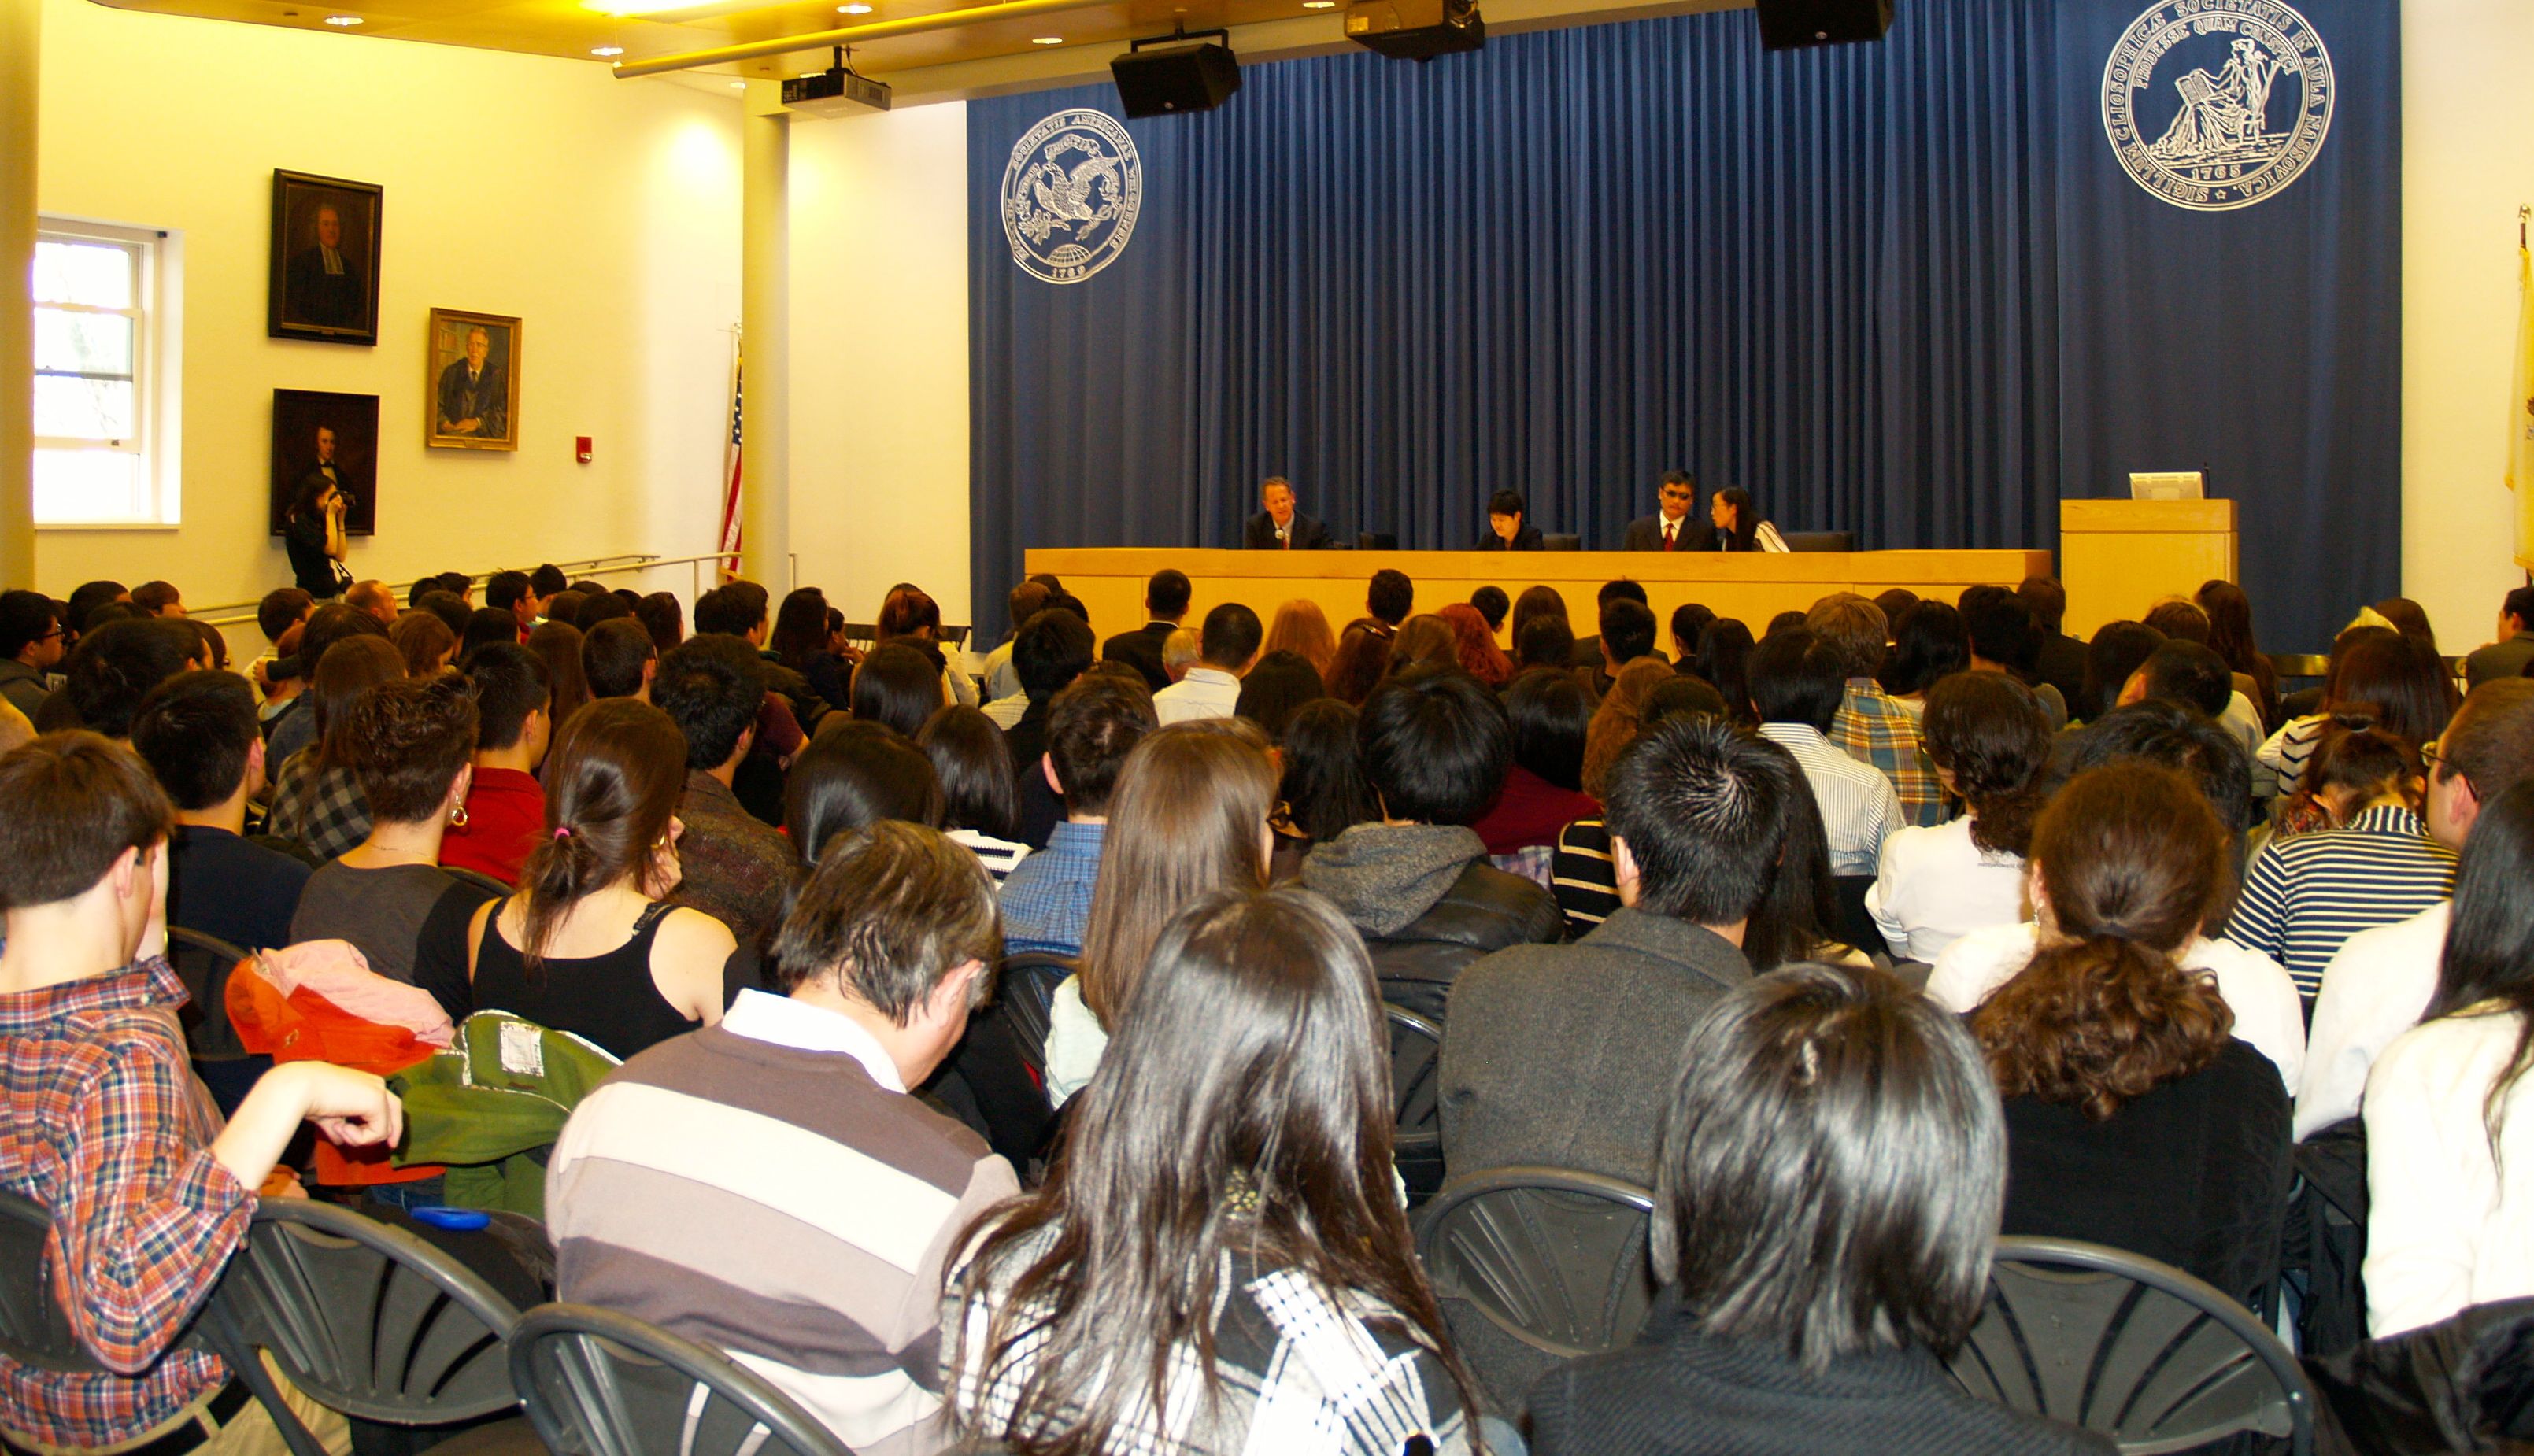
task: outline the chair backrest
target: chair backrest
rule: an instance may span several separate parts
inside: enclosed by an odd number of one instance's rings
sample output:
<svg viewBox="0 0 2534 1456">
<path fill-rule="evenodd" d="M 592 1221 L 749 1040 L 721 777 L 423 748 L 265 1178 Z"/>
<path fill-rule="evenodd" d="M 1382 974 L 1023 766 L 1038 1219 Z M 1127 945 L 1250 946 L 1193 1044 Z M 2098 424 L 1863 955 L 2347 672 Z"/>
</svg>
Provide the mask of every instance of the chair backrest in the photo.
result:
<svg viewBox="0 0 2534 1456">
<path fill-rule="evenodd" d="M 537 1432 L 555 1456 L 853 1456 L 833 1434 L 759 1375 L 711 1350 L 621 1312 L 569 1304 L 548 1304 L 531 1308 L 517 1323 L 509 1357 L 512 1381 L 520 1392 Z"/>
<path fill-rule="evenodd" d="M 268 1352 L 286 1376 L 312 1399 L 355 1418 L 408 1425 L 444 1425 L 514 1407 L 505 1346 L 518 1311 L 473 1272 L 415 1236 L 333 1205 L 303 1199 L 267 1199 L 259 1203 L 247 1238 L 213 1299 L 225 1342 Z"/>
<path fill-rule="evenodd" d="M 1425 1210 L 1418 1230 L 1418 1252 L 1440 1299 L 1465 1301 L 1513 1338 L 1551 1357 L 1569 1359 L 1614 1350 L 1635 1339 L 1656 1293 L 1647 1251 L 1654 1198 L 1646 1188 L 1597 1175 L 1549 1168 L 1507 1168 L 1455 1176 Z"/>
<path fill-rule="evenodd" d="M 1363 531 L 1358 533 L 1358 549 L 1367 551 L 1394 551 L 1400 548 L 1396 532 Z"/>
<path fill-rule="evenodd" d="M 2247 1310 L 2212 1287 L 2170 1265 L 2098 1245 L 2056 1239 L 2000 1239 L 1987 1303 L 1966 1344 L 1950 1361 L 1953 1376 L 1967 1393 L 2016 1409 L 2064 1421 L 2106 1434 L 2135 1456 L 2193 1449 L 2242 1430 L 2288 1438 L 2293 1456 L 2306 1456 L 2313 1448 L 2312 1398 L 2295 1357 Z"/>
<path fill-rule="evenodd" d="M 1439 1110 L 1439 1071 L 1440 1028 L 1424 1016 L 1387 1002 L 1383 1008 L 1388 1023 L 1390 1060 L 1395 1101 L 1394 1161 L 1409 1191 L 1413 1207 L 1438 1191 L 1445 1170 L 1440 1140 Z"/>
<path fill-rule="evenodd" d="M 1832 929 L 1843 942 L 1868 954 L 1888 954 L 1889 947 L 1867 907 L 1866 896 L 1878 877 L 1872 874 L 1834 876 L 1834 889 L 1840 913 L 1840 924 Z"/>
<path fill-rule="evenodd" d="M 48 1211 L 29 1198 L 0 1190 L 0 1352 L 21 1365 L 51 1371 L 96 1373 L 105 1369 L 79 1345 L 68 1321 L 55 1301 L 45 1270 L 45 1245 L 50 1228 Z"/>
<path fill-rule="evenodd" d="M 1076 972 L 1077 964 L 1073 958 L 1043 952 L 1020 952 L 1004 956 L 997 969 L 997 1001 L 1010 1028 L 1016 1049 L 1033 1071 L 1044 1074 L 1045 1047 L 1052 1020 L 1053 996 L 1062 981 Z"/>
<path fill-rule="evenodd" d="M 440 867 L 446 875 L 462 882 L 490 892 L 498 896 L 507 897 L 514 893 L 514 886 L 504 883 L 493 877 L 479 872 L 461 867 L 444 865 Z"/>
<path fill-rule="evenodd" d="M 1542 549 L 1546 551 L 1580 551 L 1582 547 L 1582 537 L 1576 533 L 1544 533 L 1542 539 Z"/>
<path fill-rule="evenodd" d="M 234 1061 L 247 1055 L 230 1024 L 225 1003 L 225 987 L 231 974 L 250 952 L 216 937 L 171 925 L 167 929 L 167 957 L 188 992 L 189 1001 L 181 1015 L 192 1058 L 201 1061 Z"/>
<path fill-rule="evenodd" d="M 1854 534 L 1848 531 L 1830 530 L 1826 531 L 1784 531 L 1780 533 L 1789 552 L 1800 553 L 1845 553 L 1854 551 Z"/>
</svg>

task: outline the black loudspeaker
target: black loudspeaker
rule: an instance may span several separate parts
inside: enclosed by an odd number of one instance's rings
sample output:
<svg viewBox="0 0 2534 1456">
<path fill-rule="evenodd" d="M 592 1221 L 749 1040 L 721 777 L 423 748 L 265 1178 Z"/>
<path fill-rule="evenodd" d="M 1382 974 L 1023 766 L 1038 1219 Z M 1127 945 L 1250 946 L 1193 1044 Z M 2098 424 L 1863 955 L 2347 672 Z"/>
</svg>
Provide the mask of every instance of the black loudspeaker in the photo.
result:
<svg viewBox="0 0 2534 1456">
<path fill-rule="evenodd" d="M 1113 75 L 1127 118 L 1138 118 L 1210 110 L 1220 105 L 1240 88 L 1236 54 L 1225 44 L 1206 42 L 1157 47 L 1117 56 L 1112 62 Z"/>
<path fill-rule="evenodd" d="M 1755 0 L 1765 48 L 1776 50 L 1853 41 L 1880 40 L 1887 32 L 1893 20 L 1893 0 Z"/>
</svg>

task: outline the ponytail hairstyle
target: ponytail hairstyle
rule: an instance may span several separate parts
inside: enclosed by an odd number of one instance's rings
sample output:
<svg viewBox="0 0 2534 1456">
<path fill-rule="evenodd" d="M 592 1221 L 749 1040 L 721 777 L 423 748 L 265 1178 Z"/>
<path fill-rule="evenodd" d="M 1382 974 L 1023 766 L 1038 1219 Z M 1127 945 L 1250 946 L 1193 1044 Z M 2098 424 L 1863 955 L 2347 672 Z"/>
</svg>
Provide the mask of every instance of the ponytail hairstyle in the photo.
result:
<svg viewBox="0 0 2534 1456">
<path fill-rule="evenodd" d="M 518 883 L 524 923 L 522 960 L 533 970 L 560 922 L 586 896 L 630 878 L 640 894 L 656 900 L 675 888 L 674 854 L 666 854 L 672 820 L 686 783 L 686 741 L 673 720 L 661 709 L 632 698 L 606 698 L 576 712 L 556 739 L 543 770 L 547 798 L 544 835 L 523 866 Z"/>
<path fill-rule="evenodd" d="M 1973 817 L 1969 832 L 1976 847 L 1987 852 L 2028 855 L 2035 819 L 2045 798 L 2039 780 L 2049 756 L 2051 736 L 2047 718 L 2030 689 L 2003 672 L 1980 670 L 1952 673 L 1927 688 L 1923 734 L 1926 751 L 1936 765 L 1947 770 Z"/>
<path fill-rule="evenodd" d="M 2397 796 L 2415 815 L 2422 812 L 2425 767 L 2416 744 L 2381 725 L 2374 703 L 2340 705 L 2325 721 L 2323 736 L 2303 770 L 2295 793 L 2300 802 L 2319 811 L 2327 810 L 2335 796 L 2356 807 L 2388 792 Z M 2332 815 L 2334 823 L 2346 816 Z"/>
<path fill-rule="evenodd" d="M 2534 1061 L 2534 898 L 2524 891 L 2534 872 L 2534 780 L 2521 780 L 2482 808 L 2466 840 L 2456 878 L 2452 917 L 2441 963 L 2440 978 L 2424 1019 L 2502 1013 L 2514 1014 L 2519 1025 L 2514 1047 L 2504 1069 L 2493 1080 L 2484 1103 L 2484 1128 L 2496 1163 L 2507 1096 Z"/>
<path fill-rule="evenodd" d="M 2025 968 L 1972 1013 L 1970 1024 L 2005 1097 L 2027 1096 L 2077 1107 L 2090 1121 L 2101 1122 L 2149 1089 L 2213 1063 L 2232 1032 L 2233 1015 L 2206 979 L 2181 970 L 2173 956 L 2192 942 L 2221 903 L 2227 886 L 2228 837 L 2196 784 L 2173 769 L 2128 759 L 2079 774 L 2054 796 L 2033 826 L 2029 851 L 2037 900 L 2046 901 L 2045 942 Z"/>
</svg>

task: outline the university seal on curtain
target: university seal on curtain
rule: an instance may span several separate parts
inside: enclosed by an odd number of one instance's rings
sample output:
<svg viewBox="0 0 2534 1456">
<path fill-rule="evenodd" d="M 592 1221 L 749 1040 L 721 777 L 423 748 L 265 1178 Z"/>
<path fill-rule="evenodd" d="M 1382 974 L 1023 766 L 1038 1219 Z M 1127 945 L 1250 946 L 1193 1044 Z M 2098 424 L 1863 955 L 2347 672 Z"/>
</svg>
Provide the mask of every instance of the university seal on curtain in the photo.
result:
<svg viewBox="0 0 2534 1456">
<path fill-rule="evenodd" d="M 1001 187 L 1001 218 L 1015 264 L 1033 276 L 1056 285 L 1082 282 L 1117 259 L 1130 240 L 1144 195 L 1140 159 L 1130 137 L 1119 122 L 1096 109 L 1072 109 L 1048 116 L 1024 134 L 1014 146 Z"/>
<path fill-rule="evenodd" d="M 2312 160 L 2327 136 L 2336 92 L 2331 61 L 2321 37 L 2300 12 L 2275 0 L 2165 0 L 2142 14 L 2120 37 L 2106 63 L 2101 111 L 2111 146 L 2133 179 L 2164 202 L 2193 211 L 2228 211 L 2254 205 L 2291 184 Z"/>
</svg>

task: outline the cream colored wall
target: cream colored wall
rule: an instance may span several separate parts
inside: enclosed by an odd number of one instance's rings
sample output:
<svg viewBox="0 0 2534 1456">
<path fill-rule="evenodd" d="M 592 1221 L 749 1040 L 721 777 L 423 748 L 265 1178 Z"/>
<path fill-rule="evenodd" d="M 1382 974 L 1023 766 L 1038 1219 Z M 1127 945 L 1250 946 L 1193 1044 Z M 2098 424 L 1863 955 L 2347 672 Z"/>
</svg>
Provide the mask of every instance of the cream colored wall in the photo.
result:
<svg viewBox="0 0 2534 1456">
<path fill-rule="evenodd" d="M 850 620 L 871 621 L 890 584 L 915 581 L 936 597 L 947 623 L 970 623 L 966 104 L 950 102 L 848 118 L 794 121 L 791 137 L 792 541 L 803 584 L 818 584 Z"/>
<path fill-rule="evenodd" d="M 2526 576 L 2512 562 L 2513 503 L 2503 483 L 2504 428 L 2509 412 L 2509 354 L 2517 314 L 2515 209 L 2534 199 L 2534 7 L 2528 0 L 2405 0 L 2403 11 L 2403 585 L 2427 609 L 2444 651 L 2459 654 L 2490 638 L 2500 599 Z"/>
<path fill-rule="evenodd" d="M 381 395 L 380 532 L 351 544 L 354 572 L 385 578 L 635 551 L 677 556 L 710 549 L 717 522 L 739 271 L 738 101 L 667 82 L 617 83 L 599 64 L 116 11 L 81 0 L 46 0 L 43 28 L 39 206 L 45 212 L 180 230 L 185 250 L 181 529 L 37 532 L 38 581 L 56 595 L 92 576 L 176 581 L 192 606 L 250 600 L 291 578 L 279 542 L 266 533 L 272 390 L 285 387 Z M 380 343 L 366 348 L 265 337 L 271 176 L 276 166 L 385 185 Z M 425 450 L 425 313 L 432 305 L 523 318 L 518 452 Z M 595 437 L 594 463 L 573 462 L 573 436 Z"/>
</svg>

